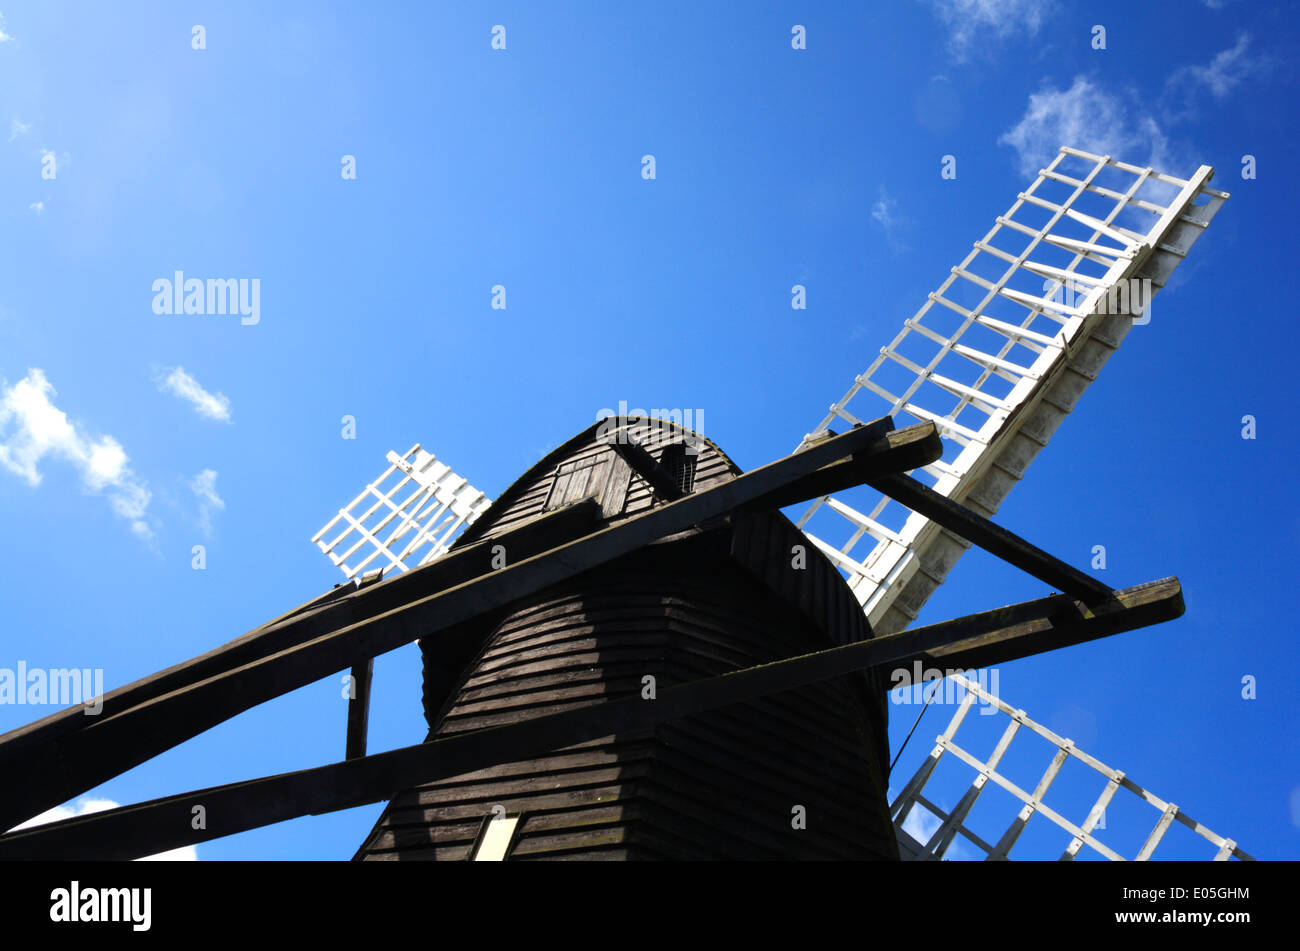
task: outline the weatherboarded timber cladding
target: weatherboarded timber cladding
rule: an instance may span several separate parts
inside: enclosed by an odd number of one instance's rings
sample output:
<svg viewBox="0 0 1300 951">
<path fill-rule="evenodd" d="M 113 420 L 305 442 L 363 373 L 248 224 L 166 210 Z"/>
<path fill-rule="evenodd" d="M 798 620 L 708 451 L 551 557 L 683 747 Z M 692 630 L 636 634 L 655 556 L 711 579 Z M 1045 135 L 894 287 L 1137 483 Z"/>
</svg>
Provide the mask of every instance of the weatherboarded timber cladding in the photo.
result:
<svg viewBox="0 0 1300 951">
<path fill-rule="evenodd" d="M 845 678 L 674 722 L 633 737 L 607 737 L 560 752 L 420 787 L 394 798 L 357 857 L 381 860 L 466 859 L 482 820 L 497 805 L 523 815 L 510 858 L 866 858 L 894 856 L 868 710 L 856 685 Z M 632 565 L 607 566 L 513 613 L 489 636 L 438 721 L 437 735 L 460 733 L 641 693 L 643 676 L 654 675 L 657 689 L 824 646 L 827 638 L 735 564 L 705 580 L 681 567 L 699 569 L 698 559 L 717 547 L 687 539 L 641 555 Z M 807 810 L 807 829 L 791 828 L 794 806 Z"/>
<path fill-rule="evenodd" d="M 522 815 L 509 859 L 663 859 L 894 858 L 898 856 L 883 794 L 888 753 L 883 690 L 872 677 L 853 675 L 670 722 L 634 734 L 610 736 L 411 789 L 393 799 L 356 856 L 366 860 L 465 860 L 494 806 Z M 656 690 L 872 635 L 863 615 L 834 566 L 779 513 L 738 513 L 725 522 L 658 543 L 504 609 L 486 625 L 424 642 L 426 715 L 433 735 L 451 735 L 514 723 L 551 713 L 641 695 L 646 675 L 654 676 Z M 626 518 L 661 502 L 592 426 L 541 460 L 507 489 L 457 544 L 465 545 L 498 536 L 542 512 L 594 493 L 607 520 Z M 716 446 L 701 440 L 695 457 L 694 490 L 734 478 L 739 471 Z M 644 422 L 632 432 L 654 459 L 689 433 Z M 804 807 L 806 828 L 793 828 L 794 807 Z"/>
<path fill-rule="evenodd" d="M 753 663 L 763 644 L 741 651 L 732 642 L 748 633 L 731 627 L 731 615 L 714 615 L 706 606 L 677 603 L 671 598 L 641 598 L 642 606 L 629 611 L 625 604 L 636 597 L 630 588 L 614 610 L 593 612 L 570 600 L 529 615 L 537 627 L 525 627 L 522 635 L 535 634 L 521 642 L 511 620 L 498 635 L 460 691 L 454 713 L 443 721 L 444 732 L 459 732 L 516 722 L 540 705 L 581 706 L 581 698 L 612 699 L 640 688 L 640 677 L 655 670 L 646 664 L 663 654 L 663 647 L 670 634 L 661 621 L 645 616 L 647 604 L 661 604 L 664 618 L 694 625 L 697 636 L 680 642 L 672 662 L 676 682 L 684 682 Z M 833 720 L 842 715 L 843 701 L 828 692 L 817 691 L 800 701 L 798 718 L 820 715 Z M 620 624 L 620 662 L 613 662 L 599 651 L 595 625 Z M 778 694 L 769 706 L 770 713 L 785 722 L 793 717 L 790 703 Z M 808 650 L 808 644 L 790 641 L 788 653 Z M 841 747 L 846 756 L 851 747 Z"/>
<path fill-rule="evenodd" d="M 793 605 L 817 630 L 824 632 L 835 645 L 860 642 L 873 636 L 865 615 L 840 574 L 823 554 L 783 515 L 773 512 L 762 512 L 735 518 L 730 541 L 730 556 L 787 603 Z M 864 704 L 871 709 L 874 721 L 872 735 L 878 759 L 888 762 L 889 752 L 887 729 L 888 709 L 885 698 L 887 679 L 875 669 L 852 676 Z M 804 558 L 796 562 L 795 553 L 796 545 Z"/>
</svg>

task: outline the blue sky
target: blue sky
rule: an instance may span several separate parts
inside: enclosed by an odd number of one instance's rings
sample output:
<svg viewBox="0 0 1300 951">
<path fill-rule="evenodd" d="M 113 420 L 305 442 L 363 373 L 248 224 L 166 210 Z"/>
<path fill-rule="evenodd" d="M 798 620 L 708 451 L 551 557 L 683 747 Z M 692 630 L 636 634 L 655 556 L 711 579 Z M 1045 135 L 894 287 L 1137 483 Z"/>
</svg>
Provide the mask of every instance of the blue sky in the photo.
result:
<svg viewBox="0 0 1300 951">
<path fill-rule="evenodd" d="M 1001 696 L 1260 858 L 1295 858 L 1300 827 L 1293 650 L 1299 522 L 1294 504 L 1295 388 L 1285 276 L 1293 265 L 1297 16 L 1287 4 L 902 0 L 845 10 L 834 4 L 126 4 L 0 3 L 0 525 L 1 667 L 101 667 L 110 689 L 228 641 L 342 579 L 307 539 L 384 467 L 384 453 L 420 442 L 492 496 L 541 455 L 618 403 L 703 410 L 703 431 L 747 469 L 788 453 L 1063 143 L 1187 177 L 1204 163 L 1231 198 L 1174 280 L 999 511 L 998 521 L 1081 567 L 1105 544 L 1105 580 L 1118 587 L 1178 574 L 1188 607 L 1179 621 L 999 667 Z M 334 678 L 260 707 L 94 790 L 90 799 L 125 802 L 334 761 L 343 755 L 345 706 Z M 379 805 L 287 823 L 198 846 L 199 858 L 349 858 L 380 811 Z M 1041 583 L 972 550 L 921 617 L 933 621 L 1046 594 Z M 152 283 L 174 273 L 259 281 L 258 321 L 154 313 Z M 418 653 L 410 646 L 377 661 L 371 750 L 421 741 Z M 895 771 L 896 786 L 918 766 L 954 707 L 930 709 Z M 0 704 L 0 731 L 51 711 Z M 891 707 L 894 748 L 912 724 L 916 706 Z M 1207 855 L 1194 839 L 1170 841 L 1170 857 Z M 793 284 L 807 286 L 807 310 L 790 309 Z M 940 178 L 943 155 L 956 156 L 957 178 Z M 806 27 L 806 50 L 791 49 L 793 25 Z M 1257 417 L 1257 439 L 1241 438 L 1245 414 Z M 1060 836 L 1026 854 L 1059 855 Z M 506 288 L 506 309 L 491 308 L 492 286 Z M 1255 155 L 1257 177 L 1242 179 L 1243 155 Z M 192 568 L 193 545 L 206 546 L 206 568 Z M 1092 48 L 1094 25 L 1106 27 L 1106 49 Z M 1242 698 L 1244 676 L 1256 677 L 1256 699 Z"/>
</svg>

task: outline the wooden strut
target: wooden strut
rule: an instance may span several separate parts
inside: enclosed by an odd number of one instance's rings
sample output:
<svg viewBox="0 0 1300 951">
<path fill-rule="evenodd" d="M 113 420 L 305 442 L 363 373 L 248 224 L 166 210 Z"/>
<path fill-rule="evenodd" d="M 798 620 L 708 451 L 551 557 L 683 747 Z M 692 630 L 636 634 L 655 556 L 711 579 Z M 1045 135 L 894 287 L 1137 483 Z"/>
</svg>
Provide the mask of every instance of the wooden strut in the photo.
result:
<svg viewBox="0 0 1300 951">
<path fill-rule="evenodd" d="M 580 574 L 661 538 L 744 506 L 762 506 L 765 496 L 784 490 L 842 458 L 855 456 L 854 465 L 844 471 L 845 487 L 891 471 L 906 471 L 939 458 L 943 445 L 931 422 L 894 432 L 888 416 L 720 484 L 579 537 L 556 539 L 563 527 L 572 531 L 594 517 L 594 508 L 536 522 L 529 527 L 470 546 L 417 569 L 338 598 L 318 598 L 276 622 L 201 657 L 107 694 L 100 715 L 88 718 L 78 706 L 0 737 L 0 774 L 24 778 L 0 788 L 0 829 L 9 828 L 105 781 L 254 706 L 415 640 L 438 632 Z M 490 551 L 501 544 L 512 563 L 493 571 Z"/>
<path fill-rule="evenodd" d="M 943 447 L 932 422 L 894 432 L 892 419 L 885 418 L 815 442 L 789 457 L 596 531 L 600 507 L 590 498 L 536 518 L 510 532 L 457 549 L 435 562 L 389 580 L 327 592 L 271 623 L 206 654 L 106 694 L 100 716 L 86 718 L 81 707 L 73 707 L 0 737 L 0 772 L 25 778 L 0 789 L 0 829 L 8 828 L 81 793 L 249 708 L 410 642 L 459 624 L 696 524 L 746 511 L 767 510 L 867 482 L 893 487 L 907 504 L 927 505 L 946 526 L 1092 605 L 1114 604 L 1111 590 L 991 523 L 922 487 L 891 482 L 893 476 L 936 460 Z M 502 545 L 513 563 L 497 571 L 489 568 L 494 547 Z M 354 721 L 349 730 L 349 755 L 360 752 L 363 733 Z M 1020 654 L 1037 652 L 1014 638 Z"/>
<path fill-rule="evenodd" d="M 1112 589 L 1098 580 L 1061 561 L 985 518 L 902 473 L 893 473 L 867 480 L 871 486 L 921 515 L 1013 565 L 1090 605 L 1104 603 L 1113 596 Z"/>
<path fill-rule="evenodd" d="M 964 667 L 1018 657 L 1158 623 L 1180 616 L 1184 607 L 1178 580 L 1170 578 L 1116 592 L 1101 609 L 1058 595 L 921 628 L 760 665 L 660 690 L 655 701 L 638 697 L 590 705 L 505 726 L 485 729 L 330 765 L 194 791 L 28 829 L 0 837 L 0 859 L 131 859 L 311 814 L 319 814 L 391 798 L 401 790 L 510 761 L 539 756 L 553 750 L 762 697 L 873 666 L 893 665 L 924 657 Z M 204 828 L 195 829 L 195 816 L 204 816 Z"/>
<path fill-rule="evenodd" d="M 309 638 L 335 630 L 358 617 L 387 611 L 433 591 L 453 587 L 479 576 L 492 556 L 488 542 L 479 542 L 413 571 L 383 580 L 366 580 L 357 585 L 342 584 L 253 631 L 204 654 L 104 694 L 101 715 L 111 716 L 212 676 L 305 642 Z M 517 558 L 544 551 L 595 526 L 600 507 L 587 500 L 535 517 L 496 542 L 508 544 Z M 79 707 L 72 707 L 0 736 L 0 765 L 10 756 L 92 724 Z"/>
<path fill-rule="evenodd" d="M 373 658 L 368 658 L 362 663 L 353 666 L 350 676 L 350 684 L 345 751 L 345 758 L 349 760 L 361 758 L 366 754 L 368 730 L 369 704 L 373 670 Z"/>
</svg>

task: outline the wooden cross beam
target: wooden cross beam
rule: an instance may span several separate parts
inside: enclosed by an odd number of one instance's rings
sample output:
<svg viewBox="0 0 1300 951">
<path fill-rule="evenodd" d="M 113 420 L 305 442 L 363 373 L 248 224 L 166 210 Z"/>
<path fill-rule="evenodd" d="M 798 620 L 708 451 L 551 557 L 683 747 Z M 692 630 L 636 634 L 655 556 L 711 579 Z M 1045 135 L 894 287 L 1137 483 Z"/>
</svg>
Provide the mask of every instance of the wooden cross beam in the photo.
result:
<svg viewBox="0 0 1300 951">
<path fill-rule="evenodd" d="M 796 490 L 791 487 L 847 456 L 854 464 L 841 470 L 842 489 L 872 477 L 927 465 L 942 453 L 942 444 L 931 422 L 894 432 L 892 419 L 883 418 L 720 484 L 549 548 L 544 545 L 561 519 L 536 524 L 531 543 L 514 550 L 515 533 L 480 542 L 399 577 L 300 610 L 225 647 L 107 695 L 99 716 L 78 716 L 82 708 L 73 708 L 0 738 L 0 771 L 24 780 L 0 787 L 0 829 L 8 828 L 105 781 L 254 706 L 415 640 L 444 630 L 589 570 L 664 537 L 747 506 L 765 506 L 767 497 Z M 502 544 L 511 563 L 494 571 L 485 553 Z"/>
<path fill-rule="evenodd" d="M 154 701 L 169 694 L 341 628 L 357 618 L 389 611 L 417 598 L 462 584 L 482 574 L 491 557 L 489 543 L 479 542 L 415 570 L 377 583 L 341 584 L 251 632 L 209 652 L 104 694 L 99 718 L 86 717 L 83 706 L 72 707 L 0 736 L 0 770 L 17 769 L 17 757 L 109 717 Z M 520 558 L 544 551 L 591 529 L 596 523 L 600 508 L 588 500 L 536 517 L 500 539 Z"/>
<path fill-rule="evenodd" d="M 985 518 L 902 473 L 892 473 L 867 481 L 870 485 L 921 515 L 1013 565 L 1091 605 L 1104 603 L 1114 595 L 1107 585 L 1061 561 Z"/>
<path fill-rule="evenodd" d="M 969 670 L 985 667 L 1164 622 L 1183 615 L 1185 607 L 1178 578 L 1170 577 L 1126 589 L 1114 590 L 1104 604 L 1093 606 L 1065 595 L 1055 595 L 873 639 L 872 643 L 896 644 L 901 652 L 885 661 L 894 670 L 917 661 L 946 670 Z"/>
<path fill-rule="evenodd" d="M 662 465 L 629 434 L 624 430 L 620 430 L 613 439 L 612 447 L 645 482 L 652 488 L 656 495 L 663 499 L 674 500 L 681 498 L 685 493 L 679 488 L 669 471 Z"/>
<path fill-rule="evenodd" d="M 8 827 L 82 792 L 259 703 L 350 666 L 360 672 L 373 657 L 413 639 L 441 631 L 691 526 L 747 511 L 765 510 L 868 482 L 966 538 L 1072 594 L 1098 612 L 1091 622 L 1100 631 L 1119 604 L 1115 592 L 1003 529 L 900 474 L 937 459 L 942 447 L 930 422 L 895 433 L 887 417 L 839 436 L 830 433 L 792 456 L 596 532 L 597 506 L 590 499 L 539 517 L 509 533 L 469 545 L 408 574 L 357 589 L 335 589 L 222 648 L 106 695 L 101 716 L 89 721 L 76 707 L 0 737 L 0 768 L 29 780 L 0 790 L 0 828 Z M 977 623 L 994 624 L 981 641 L 953 641 L 965 618 L 944 633 L 948 662 L 968 666 L 1065 646 L 1043 618 L 1073 610 L 1073 600 L 1060 596 L 1018 607 L 1025 619 L 1013 627 L 1006 608 Z M 364 755 L 364 704 L 350 706 L 347 756 L 353 761 Z M 517 563 L 495 572 L 485 566 L 499 544 Z M 1138 626 L 1139 604 L 1121 611 L 1129 627 Z M 905 633 L 915 637 L 933 631 L 928 628 Z"/>
<path fill-rule="evenodd" d="M 131 859 L 310 814 L 319 814 L 387 799 L 412 786 L 468 773 L 500 763 L 540 756 L 557 749 L 758 698 L 874 666 L 896 665 L 923 657 L 966 666 L 1023 656 L 1172 619 L 1183 614 L 1183 601 L 1177 580 L 1171 578 L 1119 591 L 1099 610 L 1060 595 L 878 638 L 798 656 L 660 690 L 656 700 L 633 698 L 590 705 L 509 725 L 471 732 L 331 765 L 200 790 L 45 825 L 0 837 L 0 859 Z M 193 828 L 201 806 L 205 828 Z"/>
</svg>

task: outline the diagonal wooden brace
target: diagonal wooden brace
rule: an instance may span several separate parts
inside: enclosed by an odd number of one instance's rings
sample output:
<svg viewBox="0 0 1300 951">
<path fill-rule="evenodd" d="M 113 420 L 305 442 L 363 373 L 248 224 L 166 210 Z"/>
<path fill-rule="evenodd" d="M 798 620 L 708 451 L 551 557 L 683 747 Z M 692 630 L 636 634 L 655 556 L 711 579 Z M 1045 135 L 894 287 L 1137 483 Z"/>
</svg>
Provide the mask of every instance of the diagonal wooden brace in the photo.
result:
<svg viewBox="0 0 1300 951">
<path fill-rule="evenodd" d="M 233 645 L 193 661 L 199 674 L 184 664 L 109 695 L 99 717 L 75 719 L 80 707 L 0 739 L 0 769 L 25 781 L 0 787 L 0 828 L 7 828 L 65 801 L 254 706 L 415 640 L 442 631 L 636 550 L 653 541 L 746 506 L 764 506 L 822 468 L 848 456 L 856 457 L 852 476 L 864 478 L 913 468 L 937 458 L 943 447 L 930 422 L 892 433 L 893 421 L 886 418 L 852 430 L 736 478 L 523 558 L 506 548 L 512 564 L 494 571 L 487 560 L 453 560 L 451 555 L 409 573 L 285 619 L 272 628 L 245 636 L 231 654 L 222 654 Z M 445 576 L 468 562 L 468 578 L 444 588 Z M 502 536 L 486 542 L 503 544 Z"/>
<path fill-rule="evenodd" d="M 1113 591 L 1108 586 L 1038 548 L 1018 536 L 902 473 L 892 473 L 868 481 L 871 486 L 941 526 L 1039 579 L 1088 604 L 1097 605 L 1112 599 Z"/>
<path fill-rule="evenodd" d="M 1030 654 L 1172 619 L 1184 611 L 1178 580 L 1171 578 L 1118 592 L 1101 611 L 1058 596 L 740 670 L 660 690 L 656 700 L 628 699 L 605 702 L 321 767 L 200 790 L 45 825 L 0 837 L 0 859 L 130 859 L 310 814 L 319 814 L 390 798 L 403 789 L 577 744 L 789 690 L 873 666 L 898 665 L 920 656 L 968 666 Z M 195 806 L 203 806 L 207 828 L 194 830 L 191 823 Z"/>
</svg>

